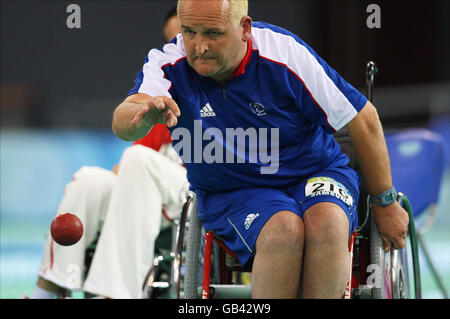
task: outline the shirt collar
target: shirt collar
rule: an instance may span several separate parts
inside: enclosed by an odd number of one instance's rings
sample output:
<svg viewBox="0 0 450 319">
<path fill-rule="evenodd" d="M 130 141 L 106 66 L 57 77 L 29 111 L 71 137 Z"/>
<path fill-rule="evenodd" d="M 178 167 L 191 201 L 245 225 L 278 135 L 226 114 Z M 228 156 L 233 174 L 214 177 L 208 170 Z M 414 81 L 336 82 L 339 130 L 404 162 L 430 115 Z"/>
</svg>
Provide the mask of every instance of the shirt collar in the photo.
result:
<svg viewBox="0 0 450 319">
<path fill-rule="evenodd" d="M 236 77 L 245 73 L 245 69 L 246 67 L 249 63 L 251 58 L 252 52 L 252 44 L 251 37 L 247 43 L 247 50 L 246 54 L 238 67 L 234 73 L 232 78 Z"/>
</svg>

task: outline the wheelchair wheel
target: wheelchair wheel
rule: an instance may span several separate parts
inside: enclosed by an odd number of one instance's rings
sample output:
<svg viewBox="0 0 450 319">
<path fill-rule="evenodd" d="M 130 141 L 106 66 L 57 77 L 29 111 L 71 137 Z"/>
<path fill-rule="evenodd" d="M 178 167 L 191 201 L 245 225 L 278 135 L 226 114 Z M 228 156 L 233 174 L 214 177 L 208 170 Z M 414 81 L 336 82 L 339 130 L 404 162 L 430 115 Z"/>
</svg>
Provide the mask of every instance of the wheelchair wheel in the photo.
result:
<svg viewBox="0 0 450 319">
<path fill-rule="evenodd" d="M 198 297 L 197 289 L 199 280 L 199 269 L 201 264 L 200 260 L 200 253 L 201 239 L 202 229 L 201 222 L 198 216 L 198 209 L 196 204 L 196 200 L 194 197 L 193 209 L 190 216 L 189 227 L 187 234 L 186 255 L 185 265 L 184 284 L 184 299 L 197 299 Z"/>
<path fill-rule="evenodd" d="M 169 298 L 170 290 L 169 292 L 170 284 L 169 280 L 170 278 L 171 269 L 171 265 L 173 258 L 168 250 L 162 253 L 162 254 L 155 257 L 153 264 L 148 273 L 143 287 L 144 295 L 144 299 L 165 299 Z"/>
<path fill-rule="evenodd" d="M 393 250 L 387 253 L 384 252 L 384 250 L 381 236 L 377 229 L 373 214 L 371 212 L 370 231 L 370 258 L 371 266 L 373 271 L 371 284 L 372 288 L 372 298 L 377 299 L 406 299 L 410 298 L 408 263 L 407 247 L 399 250 Z"/>
<path fill-rule="evenodd" d="M 390 276 L 392 292 L 392 299 L 409 299 L 410 297 L 409 277 L 407 251 L 406 247 L 400 250 L 395 250 L 390 253 L 391 261 Z"/>
<path fill-rule="evenodd" d="M 195 196 L 194 192 L 189 192 L 181 213 L 180 218 L 174 221 L 174 225 L 172 227 L 172 251 L 170 255 L 172 261 L 171 264 L 170 281 L 169 298 L 174 299 L 174 298 L 178 299 L 181 297 L 182 289 L 182 279 L 184 272 L 182 265 L 185 256 L 184 252 L 186 244 L 185 241 L 185 233 L 188 223 L 187 221 L 189 213 L 192 209 L 192 207 L 196 207 L 194 202 Z"/>
</svg>

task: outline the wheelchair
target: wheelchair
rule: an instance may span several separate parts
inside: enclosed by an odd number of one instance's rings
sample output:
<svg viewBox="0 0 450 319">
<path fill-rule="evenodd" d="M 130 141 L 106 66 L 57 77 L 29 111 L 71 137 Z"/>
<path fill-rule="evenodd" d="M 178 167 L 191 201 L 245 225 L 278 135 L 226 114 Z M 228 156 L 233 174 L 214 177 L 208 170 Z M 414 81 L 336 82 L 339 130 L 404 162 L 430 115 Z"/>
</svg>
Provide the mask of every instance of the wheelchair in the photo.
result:
<svg viewBox="0 0 450 319">
<path fill-rule="evenodd" d="M 369 203 L 369 196 L 363 181 L 360 188 L 360 196 L 358 206 L 358 216 L 360 224 L 349 240 L 349 252 L 351 260 L 347 285 L 343 299 L 405 299 L 414 297 L 420 300 L 421 296 L 420 274 L 418 254 L 418 244 L 415 231 L 414 218 L 409 200 L 404 194 L 399 193 L 397 199 L 399 203 L 408 213 L 410 219 L 407 238 L 410 242 L 410 253 L 407 246 L 400 250 L 395 250 L 385 253 L 381 237 L 377 229 Z M 211 231 L 203 229 L 198 215 L 195 194 L 191 192 L 187 204 L 187 208 L 182 212 L 177 233 L 177 248 L 173 271 L 174 275 L 173 285 L 176 298 L 194 299 L 198 298 L 207 299 L 244 299 L 251 298 L 251 285 L 244 275 L 252 270 L 247 262 L 246 268 L 239 264 L 236 254 L 229 249 L 222 240 Z M 350 159 L 349 166 L 360 172 L 354 151 L 351 145 L 348 129 L 345 128 L 334 135 L 342 150 Z M 373 80 L 377 70 L 374 62 L 368 62 L 367 69 L 368 97 L 372 101 Z M 410 264 L 412 264 L 414 291 L 411 290 L 410 271 Z M 182 250 L 186 243 L 186 252 Z M 190 211 L 190 217 L 188 221 L 188 211 Z"/>
<path fill-rule="evenodd" d="M 164 208 L 161 214 L 165 217 L 162 218 L 161 229 L 155 241 L 154 248 L 154 255 L 153 262 L 142 284 L 142 288 L 144 299 L 164 299 L 175 298 L 173 280 L 174 282 L 173 271 L 173 266 L 177 240 L 177 232 L 179 228 L 180 218 L 172 219 L 166 215 Z M 86 249 L 84 264 L 83 281 L 88 274 L 91 263 L 93 259 L 100 235 L 100 231 L 98 231 L 96 238 Z M 70 290 L 64 289 L 59 297 L 62 299 L 71 295 Z M 94 297 L 88 293 L 84 293 L 85 298 Z M 189 199 L 183 207 L 183 210 L 189 206 Z"/>
<path fill-rule="evenodd" d="M 187 232 L 184 270 L 183 277 L 183 290 L 181 283 L 181 255 L 177 263 L 178 271 L 177 289 L 176 298 L 196 299 L 200 297 L 204 299 L 214 298 L 219 299 L 230 299 L 251 298 L 251 285 L 243 283 L 242 274 L 251 272 L 251 263 L 245 267 L 239 264 L 236 254 L 229 249 L 222 240 L 211 231 L 204 230 L 198 217 L 198 213 L 194 194 L 191 194 L 192 210 L 187 230 L 179 233 L 178 245 L 180 250 L 184 238 L 182 234 Z M 409 255 L 406 247 L 400 250 L 395 250 L 385 253 L 382 242 L 368 204 L 368 193 L 360 199 L 359 216 L 363 222 L 351 236 L 349 243 L 349 252 L 351 259 L 349 276 L 344 298 L 402 299 L 411 298 L 409 275 Z M 420 281 L 419 266 L 417 258 L 417 242 L 412 221 L 410 224 L 408 237 L 410 238 L 414 258 L 413 263 L 415 283 L 415 297 L 420 299 Z M 412 213 L 407 197 L 400 193 L 397 200 L 408 212 L 412 220 Z M 182 220 L 187 218 L 183 215 Z"/>
<path fill-rule="evenodd" d="M 178 234 L 183 231 L 186 224 L 186 218 L 178 218 L 172 219 L 167 216 L 163 209 L 163 214 L 166 221 L 166 225 L 162 227 L 161 231 L 155 242 L 155 250 L 153 264 L 149 271 L 143 284 L 144 298 L 149 299 L 175 299 L 177 287 L 179 290 L 179 281 L 176 280 L 180 275 L 179 267 L 184 249 L 182 241 L 179 248 L 179 242 L 177 239 L 184 236 L 184 233 Z M 190 207 L 191 195 L 189 194 L 182 209 L 181 216 L 188 216 L 187 211 Z"/>
</svg>

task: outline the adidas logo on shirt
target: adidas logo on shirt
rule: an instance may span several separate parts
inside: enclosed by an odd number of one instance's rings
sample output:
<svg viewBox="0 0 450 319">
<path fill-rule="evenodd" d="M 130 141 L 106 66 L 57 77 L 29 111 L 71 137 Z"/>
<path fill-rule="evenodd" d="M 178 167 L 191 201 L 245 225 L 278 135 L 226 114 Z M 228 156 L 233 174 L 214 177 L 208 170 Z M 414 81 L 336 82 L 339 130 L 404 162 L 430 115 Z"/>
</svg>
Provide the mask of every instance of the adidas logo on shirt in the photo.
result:
<svg viewBox="0 0 450 319">
<path fill-rule="evenodd" d="M 212 117 L 217 116 L 208 102 L 200 111 L 201 118 L 202 117 Z"/>
</svg>

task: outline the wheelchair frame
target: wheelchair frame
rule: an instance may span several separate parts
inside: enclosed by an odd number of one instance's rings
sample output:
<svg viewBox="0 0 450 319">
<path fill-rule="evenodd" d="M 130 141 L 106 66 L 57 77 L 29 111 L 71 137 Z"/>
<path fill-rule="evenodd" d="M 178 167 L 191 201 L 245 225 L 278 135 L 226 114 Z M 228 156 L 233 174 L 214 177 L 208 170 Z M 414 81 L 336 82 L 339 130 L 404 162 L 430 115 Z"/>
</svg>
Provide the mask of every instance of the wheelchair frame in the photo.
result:
<svg viewBox="0 0 450 319">
<path fill-rule="evenodd" d="M 211 231 L 204 231 L 201 226 L 201 222 L 197 214 L 197 208 L 195 204 L 195 195 L 191 195 L 194 199 L 194 206 L 189 223 L 189 228 L 186 249 L 183 296 L 181 290 L 181 271 L 178 272 L 179 276 L 174 283 L 177 288 L 177 298 L 195 299 L 200 297 L 204 299 L 215 298 L 230 298 L 237 299 L 250 297 L 251 289 L 250 285 L 232 284 L 237 280 L 232 278 L 232 272 L 246 272 L 250 271 L 237 264 L 227 265 L 226 258 L 236 261 L 238 257 Z M 369 231 L 364 231 L 360 229 L 352 234 L 349 241 L 349 252 L 351 259 L 348 283 L 343 298 L 405 299 L 411 297 L 409 286 L 408 256 L 406 247 L 400 250 L 394 250 L 388 253 L 384 252 L 382 241 L 371 213 L 371 225 Z M 418 260 L 414 257 L 413 263 L 414 269 L 415 297 L 420 299 L 420 277 L 418 269 Z M 408 233 L 410 239 L 413 255 L 417 257 L 417 242 L 412 218 Z M 407 197 L 400 193 L 397 200 L 405 208 L 411 219 L 412 214 Z M 201 236 L 204 232 L 204 255 L 201 254 Z M 203 270 L 201 285 L 200 284 L 200 270 Z M 183 211 L 186 215 L 181 218 L 186 218 L 187 211 Z M 177 263 L 177 267 L 181 268 L 181 264 Z M 184 238 L 178 238 L 184 242 Z M 203 266 L 201 267 L 203 257 Z"/>
</svg>

